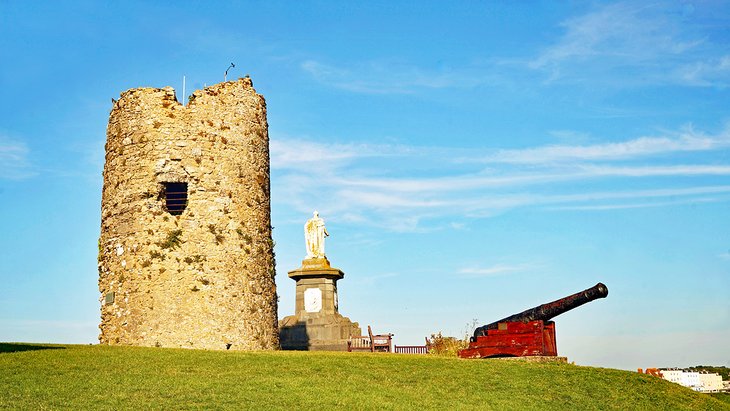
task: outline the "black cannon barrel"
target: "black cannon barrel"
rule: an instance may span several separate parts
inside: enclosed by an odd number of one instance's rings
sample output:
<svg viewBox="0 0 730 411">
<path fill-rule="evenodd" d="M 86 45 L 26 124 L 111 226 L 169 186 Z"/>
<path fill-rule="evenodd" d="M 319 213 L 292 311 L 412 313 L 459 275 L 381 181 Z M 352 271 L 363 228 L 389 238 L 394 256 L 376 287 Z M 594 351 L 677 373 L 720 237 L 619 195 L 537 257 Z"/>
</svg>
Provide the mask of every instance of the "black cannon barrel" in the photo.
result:
<svg viewBox="0 0 730 411">
<path fill-rule="evenodd" d="M 605 298 L 608 294 L 608 289 L 604 284 L 600 282 L 593 287 L 577 293 L 546 304 L 541 305 L 510 316 L 478 328 L 474 332 L 474 337 L 487 335 L 487 330 L 497 329 L 499 323 L 508 322 L 527 322 L 539 320 L 546 321 L 575 308 L 599 298 Z"/>
</svg>

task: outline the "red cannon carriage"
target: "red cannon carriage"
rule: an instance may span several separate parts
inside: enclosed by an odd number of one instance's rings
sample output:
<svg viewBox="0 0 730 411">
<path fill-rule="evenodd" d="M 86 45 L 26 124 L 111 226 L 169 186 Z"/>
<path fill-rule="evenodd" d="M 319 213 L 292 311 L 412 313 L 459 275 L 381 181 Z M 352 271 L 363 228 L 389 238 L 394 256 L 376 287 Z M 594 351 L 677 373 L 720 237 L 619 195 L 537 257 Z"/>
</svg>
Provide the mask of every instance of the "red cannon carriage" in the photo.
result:
<svg viewBox="0 0 730 411">
<path fill-rule="evenodd" d="M 596 286 L 558 300 L 529 309 L 518 314 L 513 315 L 478 328 L 474 332 L 468 348 L 459 351 L 459 357 L 466 358 L 501 357 L 518 356 L 557 356 L 557 351 L 555 335 L 555 324 L 551 319 L 570 310 L 599 298 L 605 298 L 608 294 L 608 288 L 603 284 L 599 282 Z"/>
</svg>

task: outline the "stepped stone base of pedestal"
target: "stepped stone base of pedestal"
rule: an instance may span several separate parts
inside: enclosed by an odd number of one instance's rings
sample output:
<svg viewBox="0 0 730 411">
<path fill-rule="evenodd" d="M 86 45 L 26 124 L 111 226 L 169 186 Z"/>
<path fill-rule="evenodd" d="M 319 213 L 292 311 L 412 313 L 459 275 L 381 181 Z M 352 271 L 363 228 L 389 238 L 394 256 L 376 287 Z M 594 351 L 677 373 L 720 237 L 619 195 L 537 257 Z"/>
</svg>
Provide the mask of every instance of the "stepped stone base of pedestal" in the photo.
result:
<svg viewBox="0 0 730 411">
<path fill-rule="evenodd" d="M 285 317 L 279 322 L 280 330 L 280 347 L 285 350 L 311 350 L 346 351 L 349 337 L 362 335 L 358 323 L 354 323 L 348 318 L 341 315 L 338 310 L 337 281 L 344 277 L 344 272 L 331 266 L 329 261 L 326 257 L 306 258 L 299 268 L 289 272 L 289 277 L 296 281 L 296 292 L 295 315 Z"/>
<path fill-rule="evenodd" d="M 298 316 L 289 316 L 280 321 L 280 345 L 283 350 L 338 351 L 347 351 L 347 342 L 350 336 L 361 336 L 361 330 L 357 322 L 353 323 L 350 319 L 339 314 L 320 315 L 316 314 L 309 314 Z"/>
</svg>

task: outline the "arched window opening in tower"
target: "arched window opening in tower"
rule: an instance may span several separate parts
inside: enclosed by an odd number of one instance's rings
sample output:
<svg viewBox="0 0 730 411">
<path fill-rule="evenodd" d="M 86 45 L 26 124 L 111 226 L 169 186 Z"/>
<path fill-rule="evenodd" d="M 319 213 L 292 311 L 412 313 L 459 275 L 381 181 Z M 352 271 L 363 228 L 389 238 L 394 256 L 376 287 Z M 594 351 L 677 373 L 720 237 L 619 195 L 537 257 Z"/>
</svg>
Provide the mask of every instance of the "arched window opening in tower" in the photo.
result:
<svg viewBox="0 0 730 411">
<path fill-rule="evenodd" d="M 187 194 L 188 184 L 184 182 L 163 182 L 164 192 L 165 206 L 168 212 L 173 215 L 181 215 L 185 209 L 187 204 Z"/>
</svg>

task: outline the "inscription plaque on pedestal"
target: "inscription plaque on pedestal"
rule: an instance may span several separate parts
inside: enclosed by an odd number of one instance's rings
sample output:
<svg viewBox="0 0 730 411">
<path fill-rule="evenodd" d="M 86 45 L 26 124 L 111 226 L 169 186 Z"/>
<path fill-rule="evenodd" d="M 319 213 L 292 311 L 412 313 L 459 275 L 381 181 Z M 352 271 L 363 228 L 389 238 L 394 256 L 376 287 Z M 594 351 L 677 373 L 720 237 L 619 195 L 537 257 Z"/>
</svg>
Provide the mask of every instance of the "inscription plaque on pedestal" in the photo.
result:
<svg viewBox="0 0 730 411">
<path fill-rule="evenodd" d="M 321 289 L 317 288 L 309 288 L 304 291 L 304 307 L 306 312 L 311 313 L 316 313 L 321 311 L 322 307 L 322 293 Z"/>
</svg>

